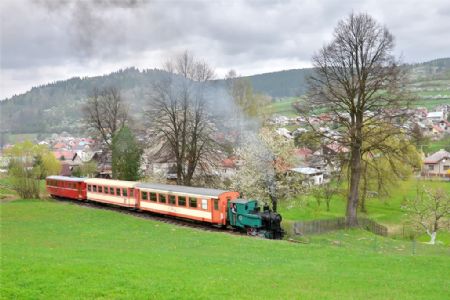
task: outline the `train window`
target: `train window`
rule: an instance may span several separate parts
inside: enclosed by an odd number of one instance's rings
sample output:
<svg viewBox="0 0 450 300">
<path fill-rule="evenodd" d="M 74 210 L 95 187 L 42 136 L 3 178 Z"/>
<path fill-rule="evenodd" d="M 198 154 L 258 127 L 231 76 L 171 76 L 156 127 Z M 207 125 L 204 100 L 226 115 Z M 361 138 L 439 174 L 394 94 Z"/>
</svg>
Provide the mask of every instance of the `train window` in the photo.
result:
<svg viewBox="0 0 450 300">
<path fill-rule="evenodd" d="M 110 187 L 109 190 L 111 195 L 114 195 L 114 188 Z"/>
<path fill-rule="evenodd" d="M 214 210 L 219 210 L 219 199 L 214 199 Z"/>
<path fill-rule="evenodd" d="M 91 185 L 88 185 L 88 191 L 91 192 Z"/>
<path fill-rule="evenodd" d="M 125 188 L 123 189 L 122 190 L 123 196 L 125 196 L 126 198 L 127 194 L 127 189 Z"/>
<path fill-rule="evenodd" d="M 93 192 L 97 192 L 97 186 L 95 185 L 93 185 Z"/>
<path fill-rule="evenodd" d="M 120 188 L 116 188 L 116 195 L 118 196 L 122 195 L 120 193 Z"/>
<path fill-rule="evenodd" d="M 98 186 L 98 192 L 101 193 L 103 192 L 102 187 L 103 186 Z"/>
<path fill-rule="evenodd" d="M 134 190 L 132 189 L 130 189 L 130 197 L 134 197 Z"/>
<path fill-rule="evenodd" d="M 169 195 L 169 204 L 175 205 L 176 201 L 176 196 L 174 195 Z"/>
<path fill-rule="evenodd" d="M 191 197 L 189 199 L 189 206 L 195 208 L 197 207 L 197 198 Z"/>
<path fill-rule="evenodd" d="M 142 191 L 141 194 L 141 199 L 145 201 L 148 199 L 147 194 L 149 193 Z"/>
<path fill-rule="evenodd" d="M 108 194 L 109 192 L 109 191 L 108 187 L 104 187 L 104 193 Z"/>
<path fill-rule="evenodd" d="M 206 199 L 202 199 L 202 209 L 207 210 L 208 208 L 208 200 Z"/>
<path fill-rule="evenodd" d="M 151 201 L 156 202 L 157 200 L 157 194 L 155 193 L 149 193 L 150 202 Z"/>
<path fill-rule="evenodd" d="M 167 201 L 167 195 L 163 194 L 159 194 L 159 202 L 162 203 L 166 203 Z"/>
<path fill-rule="evenodd" d="M 186 197 L 182 196 L 178 196 L 178 206 L 186 206 Z"/>
</svg>

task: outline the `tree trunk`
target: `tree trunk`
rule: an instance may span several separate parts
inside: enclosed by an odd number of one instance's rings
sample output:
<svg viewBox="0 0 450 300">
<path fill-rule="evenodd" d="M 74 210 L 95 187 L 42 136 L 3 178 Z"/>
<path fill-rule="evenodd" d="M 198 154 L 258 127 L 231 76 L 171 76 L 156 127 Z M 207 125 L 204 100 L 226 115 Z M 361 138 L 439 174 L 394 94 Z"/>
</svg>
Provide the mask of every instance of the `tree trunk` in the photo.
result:
<svg viewBox="0 0 450 300">
<path fill-rule="evenodd" d="M 352 145 L 351 154 L 351 160 L 350 162 L 351 166 L 350 185 L 348 199 L 347 204 L 346 217 L 347 225 L 351 227 L 357 225 L 357 210 L 359 199 L 359 186 L 361 174 L 361 147 L 360 143 L 356 142 Z"/>
<path fill-rule="evenodd" d="M 363 178 L 363 189 L 361 197 L 361 204 L 360 202 L 361 212 L 367 213 L 365 212 L 367 212 L 365 203 L 366 205 L 367 187 L 368 183 L 367 182 L 367 163 L 368 162 L 364 163 Z"/>
<path fill-rule="evenodd" d="M 427 232 L 430 237 L 429 245 L 430 244 L 434 245 L 435 244 L 436 236 L 437 232 L 435 231 L 431 232 L 431 234 L 428 230 Z"/>
</svg>

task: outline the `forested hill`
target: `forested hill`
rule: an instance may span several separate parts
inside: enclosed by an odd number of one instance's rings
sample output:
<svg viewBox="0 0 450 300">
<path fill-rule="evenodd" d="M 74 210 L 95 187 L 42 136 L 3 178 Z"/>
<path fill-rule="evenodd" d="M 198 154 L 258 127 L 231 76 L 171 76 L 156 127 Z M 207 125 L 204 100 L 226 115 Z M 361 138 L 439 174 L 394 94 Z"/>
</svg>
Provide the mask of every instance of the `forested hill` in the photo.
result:
<svg viewBox="0 0 450 300">
<path fill-rule="evenodd" d="M 82 129 L 81 118 L 81 106 L 95 87 L 99 88 L 113 86 L 118 88 L 130 106 L 132 114 L 138 114 L 147 104 L 152 88 L 152 84 L 162 77 L 164 71 L 154 69 L 141 71 L 135 68 L 129 68 L 103 76 L 68 79 L 33 88 L 24 94 L 14 96 L 0 102 L 0 132 L 21 133 L 49 133 L 65 131 L 74 132 Z M 297 96 L 304 94 L 306 90 L 306 79 L 311 73 L 313 69 L 295 69 L 256 75 L 245 77 L 251 80 L 255 91 L 277 98 Z M 423 63 L 405 66 L 411 69 L 411 83 L 415 85 L 416 89 L 429 92 L 431 85 L 436 85 L 436 81 L 445 88 L 450 82 L 450 58 L 445 58 Z M 222 80 L 216 80 L 211 89 L 223 89 L 225 85 Z M 224 95 L 224 93 L 217 93 L 217 95 Z"/>
<path fill-rule="evenodd" d="M 119 89 L 124 99 L 128 102 L 133 114 L 138 114 L 140 110 L 147 105 L 153 82 L 159 81 L 165 71 L 154 69 L 141 71 L 135 68 L 129 68 L 103 76 L 80 78 L 73 78 L 33 88 L 24 94 L 14 96 L 0 102 L 0 110 L 1 116 L 0 131 L 14 133 L 48 133 L 65 131 L 74 132 L 82 129 L 81 118 L 81 106 L 92 92 L 95 87 L 100 88 L 113 86 Z M 310 73 L 312 69 L 300 69 L 249 76 L 255 91 L 274 97 L 284 97 L 301 95 L 306 91 L 305 76 Z M 224 80 L 216 80 L 212 86 L 213 89 L 224 89 Z"/>
<path fill-rule="evenodd" d="M 307 69 L 297 69 L 261 74 L 245 77 L 251 80 L 254 90 L 274 97 L 290 97 L 303 95 L 306 91 L 307 86 L 306 82 L 306 78 L 312 74 L 312 68 Z"/>
</svg>

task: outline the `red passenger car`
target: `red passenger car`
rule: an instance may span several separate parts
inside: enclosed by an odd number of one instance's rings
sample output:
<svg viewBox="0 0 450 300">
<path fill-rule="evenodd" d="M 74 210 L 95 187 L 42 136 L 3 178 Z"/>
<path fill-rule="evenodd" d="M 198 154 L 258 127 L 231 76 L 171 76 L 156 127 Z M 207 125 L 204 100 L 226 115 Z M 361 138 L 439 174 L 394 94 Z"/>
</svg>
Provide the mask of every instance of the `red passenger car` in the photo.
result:
<svg viewBox="0 0 450 300">
<path fill-rule="evenodd" d="M 78 200 L 82 200 L 86 199 L 86 185 L 83 178 L 72 177 L 60 176 L 48 176 L 46 179 L 46 184 L 48 193 L 53 197 L 68 198 Z"/>
</svg>

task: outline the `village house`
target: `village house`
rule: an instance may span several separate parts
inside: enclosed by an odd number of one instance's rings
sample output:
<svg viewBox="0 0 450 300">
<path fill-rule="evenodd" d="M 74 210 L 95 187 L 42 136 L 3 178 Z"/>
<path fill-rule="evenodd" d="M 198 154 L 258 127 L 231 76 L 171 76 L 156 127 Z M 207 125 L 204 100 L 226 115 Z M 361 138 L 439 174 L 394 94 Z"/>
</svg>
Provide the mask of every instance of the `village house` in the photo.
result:
<svg viewBox="0 0 450 300">
<path fill-rule="evenodd" d="M 301 183 L 306 186 L 319 185 L 323 184 L 324 180 L 323 173 L 321 170 L 315 168 L 307 167 L 298 167 L 294 168 L 291 168 L 290 171 L 299 174 L 305 178 L 305 180 Z"/>
<path fill-rule="evenodd" d="M 222 161 L 218 171 L 218 175 L 225 178 L 229 178 L 235 175 L 237 171 L 237 167 L 236 160 L 234 157 L 230 157 L 223 160 Z"/>
<path fill-rule="evenodd" d="M 87 151 L 77 151 L 73 156 L 71 160 L 73 160 L 72 161 L 71 165 L 75 167 L 75 166 L 79 166 L 83 164 L 87 163 L 93 160 L 97 162 L 100 160 L 100 154 L 99 152 Z"/>
<path fill-rule="evenodd" d="M 283 127 L 284 128 L 280 128 L 276 129 L 276 132 L 280 135 L 288 139 L 292 139 L 293 137 L 288 129 Z"/>
<path fill-rule="evenodd" d="M 442 129 L 443 129 L 444 132 L 450 133 L 450 122 L 446 120 L 441 120 L 440 122 L 439 120 L 438 126 Z"/>
<path fill-rule="evenodd" d="M 429 112 L 427 115 L 427 119 L 433 122 L 434 123 L 436 123 L 447 118 L 447 116 L 446 112 L 442 111 L 435 111 L 433 112 Z"/>
<path fill-rule="evenodd" d="M 308 148 L 304 147 L 302 148 L 300 148 L 294 149 L 294 154 L 296 158 L 300 161 L 304 162 L 305 161 L 312 156 L 313 151 Z"/>
<path fill-rule="evenodd" d="M 442 149 L 425 158 L 422 172 L 422 176 L 433 176 L 446 177 L 450 178 L 450 152 L 448 152 Z"/>
</svg>

